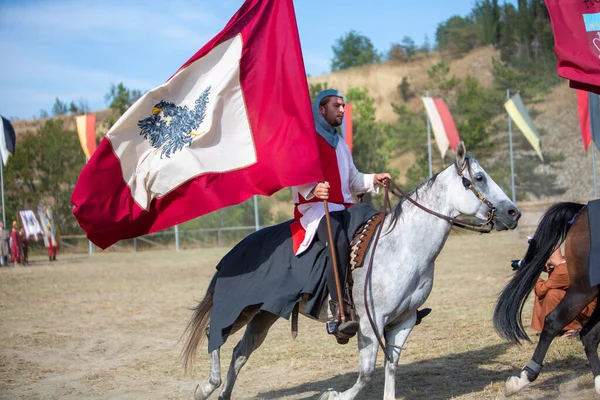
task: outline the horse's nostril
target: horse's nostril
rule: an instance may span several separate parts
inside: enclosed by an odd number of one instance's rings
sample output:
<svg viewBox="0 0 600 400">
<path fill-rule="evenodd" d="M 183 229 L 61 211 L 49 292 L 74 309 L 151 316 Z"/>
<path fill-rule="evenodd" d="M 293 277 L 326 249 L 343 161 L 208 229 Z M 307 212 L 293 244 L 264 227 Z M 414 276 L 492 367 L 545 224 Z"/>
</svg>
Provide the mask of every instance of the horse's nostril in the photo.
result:
<svg viewBox="0 0 600 400">
<path fill-rule="evenodd" d="M 520 212 L 517 210 L 513 209 L 509 209 L 508 212 L 509 216 L 515 219 L 518 219 L 520 216 Z"/>
</svg>

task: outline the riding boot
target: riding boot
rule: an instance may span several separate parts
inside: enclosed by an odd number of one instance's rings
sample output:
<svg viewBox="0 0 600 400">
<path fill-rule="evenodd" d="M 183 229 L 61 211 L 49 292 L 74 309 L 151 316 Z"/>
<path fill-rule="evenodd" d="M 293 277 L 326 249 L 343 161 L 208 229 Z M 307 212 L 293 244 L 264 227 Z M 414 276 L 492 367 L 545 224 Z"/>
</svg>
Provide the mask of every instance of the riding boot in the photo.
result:
<svg viewBox="0 0 600 400">
<path fill-rule="evenodd" d="M 359 324 L 357 320 L 355 312 L 355 308 L 352 297 L 351 292 L 351 288 L 347 280 L 344 288 L 343 297 L 345 317 L 345 322 L 338 326 L 338 331 L 352 338 L 357 332 L 359 328 Z"/>
<path fill-rule="evenodd" d="M 329 302 L 331 314 L 337 320 L 328 324 L 328 333 L 333 333 L 339 345 L 348 343 L 349 339 L 355 336 L 358 331 L 360 325 L 356 317 L 355 308 L 352 300 L 351 289 L 345 284 L 343 300 L 344 302 L 344 321 L 342 324 L 340 318 L 339 306 L 338 302 L 333 299 Z"/>
</svg>

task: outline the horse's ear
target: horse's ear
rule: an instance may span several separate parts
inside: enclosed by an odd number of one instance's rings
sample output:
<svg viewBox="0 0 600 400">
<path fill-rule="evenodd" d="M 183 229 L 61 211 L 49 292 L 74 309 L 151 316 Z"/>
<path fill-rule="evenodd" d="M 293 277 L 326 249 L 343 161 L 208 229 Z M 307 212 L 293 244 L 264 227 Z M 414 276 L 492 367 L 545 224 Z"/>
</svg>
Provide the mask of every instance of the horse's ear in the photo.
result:
<svg viewBox="0 0 600 400">
<path fill-rule="evenodd" d="M 465 160 L 466 152 L 466 147 L 463 141 L 460 141 L 456 149 L 456 161 L 457 165 L 462 166 Z"/>
</svg>

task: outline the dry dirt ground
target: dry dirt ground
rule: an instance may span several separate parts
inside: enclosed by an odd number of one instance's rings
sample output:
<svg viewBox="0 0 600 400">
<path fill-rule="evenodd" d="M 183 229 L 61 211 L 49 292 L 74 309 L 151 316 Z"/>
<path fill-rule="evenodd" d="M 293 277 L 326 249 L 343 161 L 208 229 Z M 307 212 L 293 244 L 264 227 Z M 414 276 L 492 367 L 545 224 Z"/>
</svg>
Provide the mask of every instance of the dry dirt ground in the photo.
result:
<svg viewBox="0 0 600 400">
<path fill-rule="evenodd" d="M 59 261 L 51 263 L 34 257 L 30 267 L 0 267 L 0 399 L 191 399 L 197 381 L 207 378 L 208 360 L 205 346 L 201 350 L 191 378 L 184 376 L 179 357 L 182 344 L 178 342 L 190 314 L 189 307 L 202 298 L 216 263 L 227 249 L 198 250 L 82 255 L 59 255 Z M 402 356 L 396 386 L 398 399 L 502 399 L 503 382 L 511 374 L 516 374 L 531 356 L 535 345 L 512 346 L 502 341 L 493 331 L 491 317 L 497 295 L 511 274 L 510 260 L 523 255 L 526 245 L 516 232 L 487 235 L 452 234 L 438 260 L 433 291 L 426 305 L 434 310 L 412 333 Z M 234 391 L 235 399 L 312 399 L 328 388 L 347 389 L 357 378 L 358 362 L 355 338 L 346 346 L 337 345 L 320 324 L 301 317 L 299 338 L 290 339 L 288 321 L 281 320 L 275 325 L 265 343 L 251 358 L 241 374 Z M 580 342 L 575 339 L 558 338 L 552 345 L 541 377 L 515 399 L 594 399 L 593 381 Z M 361 399 L 380 399 L 384 388 L 381 355 L 372 387 Z M 240 338 L 238 333 L 224 345 L 223 368 L 227 367 L 233 344 Z M 531 305 L 528 301 L 524 316 L 528 325 Z"/>
</svg>

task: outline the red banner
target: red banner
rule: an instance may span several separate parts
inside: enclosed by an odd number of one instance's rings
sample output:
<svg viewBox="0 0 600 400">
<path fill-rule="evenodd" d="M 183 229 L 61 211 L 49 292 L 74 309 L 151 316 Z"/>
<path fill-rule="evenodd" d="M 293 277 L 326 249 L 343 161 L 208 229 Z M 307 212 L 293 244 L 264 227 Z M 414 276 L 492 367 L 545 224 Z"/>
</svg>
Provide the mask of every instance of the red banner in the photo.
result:
<svg viewBox="0 0 600 400">
<path fill-rule="evenodd" d="M 120 240 L 164 229 L 229 205 L 237 204 L 256 194 L 269 195 L 283 188 L 322 180 L 322 174 L 306 76 L 292 0 L 247 0 L 222 31 L 191 58 L 164 84 L 147 93 L 127 111 L 111 129 L 81 173 L 71 199 L 75 206 L 74 214 L 90 240 L 102 248 L 106 248 Z"/>
<path fill-rule="evenodd" d="M 558 59 L 558 75 L 570 80 L 570 87 L 600 93 L 600 2 L 583 0 L 545 0 L 550 16 L 554 35 L 555 45 L 554 49 Z"/>
</svg>

